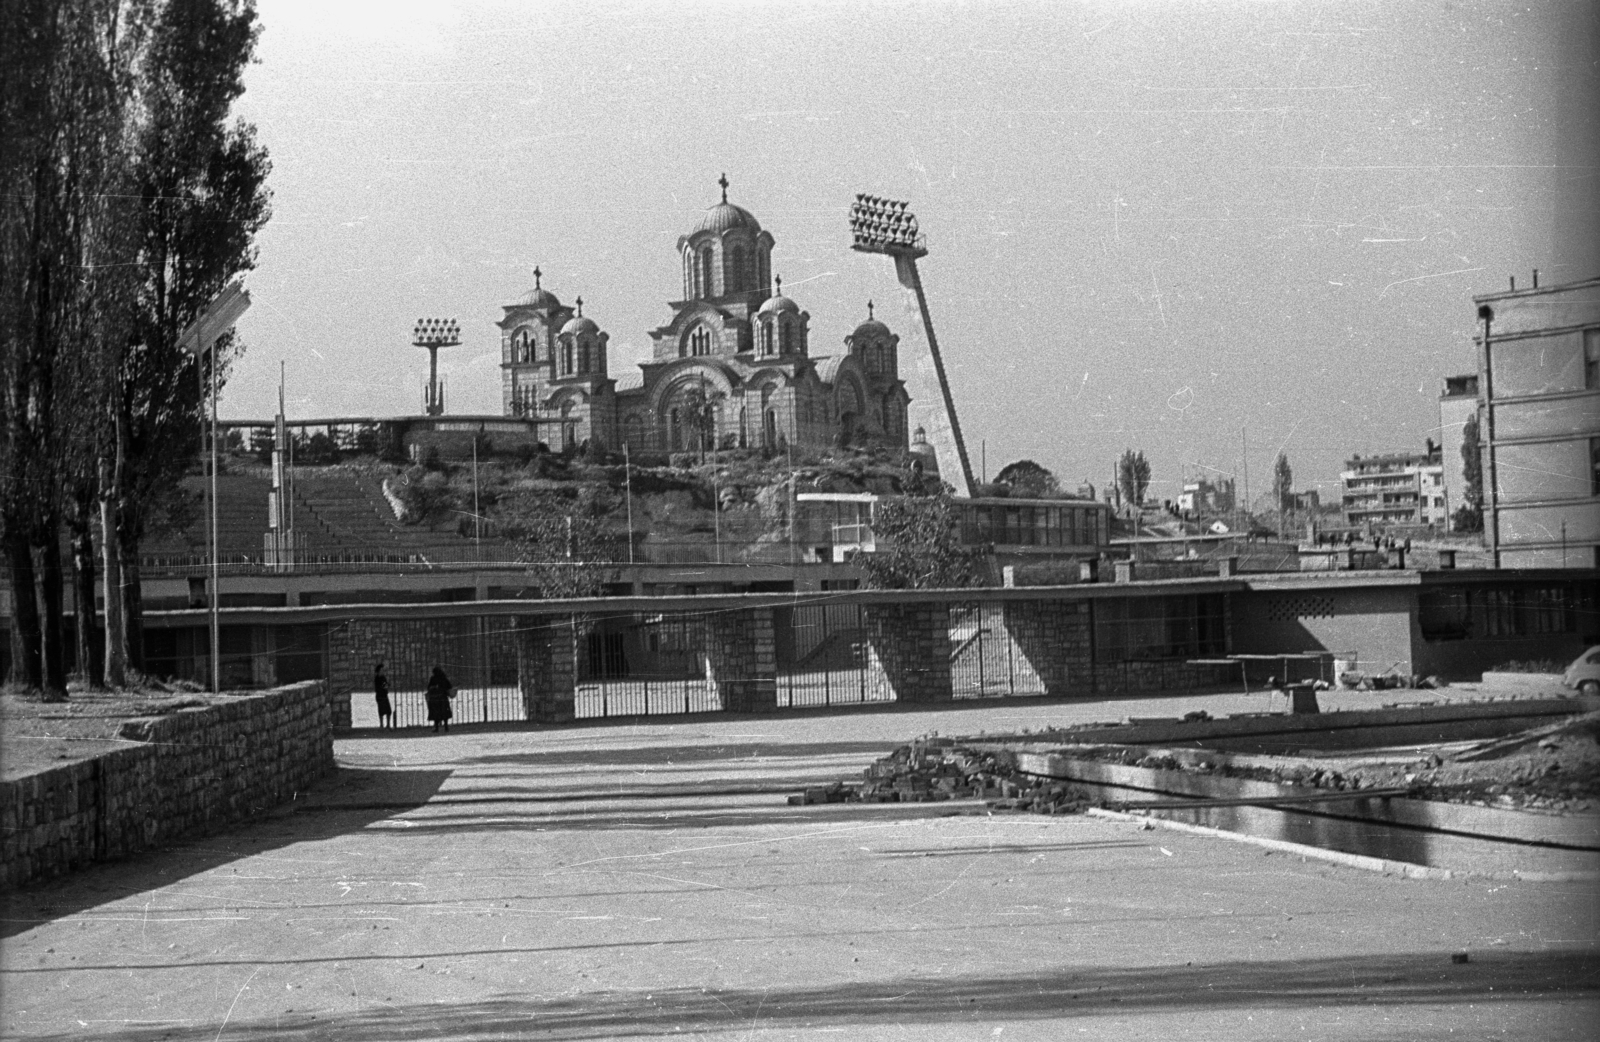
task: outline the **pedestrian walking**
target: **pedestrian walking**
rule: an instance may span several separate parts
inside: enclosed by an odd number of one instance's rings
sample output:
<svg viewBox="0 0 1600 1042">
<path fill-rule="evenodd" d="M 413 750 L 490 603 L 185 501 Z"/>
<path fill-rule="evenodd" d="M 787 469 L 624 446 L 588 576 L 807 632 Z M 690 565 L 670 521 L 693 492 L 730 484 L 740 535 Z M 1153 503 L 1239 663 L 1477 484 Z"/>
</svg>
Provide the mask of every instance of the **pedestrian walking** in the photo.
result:
<svg viewBox="0 0 1600 1042">
<path fill-rule="evenodd" d="M 373 686 L 376 702 L 380 728 L 395 726 L 392 707 L 389 697 L 389 686 L 385 671 L 384 663 L 379 662 L 375 665 L 373 677 Z"/>
<path fill-rule="evenodd" d="M 427 685 L 425 696 L 429 720 L 433 723 L 433 730 L 437 733 L 442 729 L 447 734 L 449 722 L 452 716 L 451 700 L 454 692 L 449 679 L 440 666 L 435 665 Z"/>
</svg>

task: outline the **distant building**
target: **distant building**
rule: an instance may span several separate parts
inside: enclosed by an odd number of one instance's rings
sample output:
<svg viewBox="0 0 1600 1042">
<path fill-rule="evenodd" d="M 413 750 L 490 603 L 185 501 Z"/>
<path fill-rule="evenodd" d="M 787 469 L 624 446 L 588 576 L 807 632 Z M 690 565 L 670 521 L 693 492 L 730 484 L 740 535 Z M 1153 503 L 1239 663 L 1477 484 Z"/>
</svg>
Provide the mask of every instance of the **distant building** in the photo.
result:
<svg viewBox="0 0 1600 1042">
<path fill-rule="evenodd" d="M 1463 506 L 1467 505 L 1462 446 L 1466 421 L 1477 415 L 1479 407 L 1478 393 L 1479 383 L 1476 373 L 1446 377 L 1439 402 L 1441 451 L 1443 470 L 1442 474 L 1448 527 L 1454 529 L 1453 514 Z"/>
<path fill-rule="evenodd" d="M 1320 493 L 1317 489 L 1292 492 L 1294 510 L 1309 513 L 1315 513 L 1321 509 Z"/>
<path fill-rule="evenodd" d="M 1176 503 L 1179 511 L 1186 514 L 1205 515 L 1228 513 L 1235 509 L 1235 482 L 1229 478 L 1203 478 L 1185 482 Z"/>
<path fill-rule="evenodd" d="M 1535 287 L 1475 297 L 1478 308 L 1479 389 L 1484 404 L 1480 432 L 1484 473 L 1485 539 L 1498 567 L 1594 567 L 1600 564 L 1600 278 L 1541 288 Z"/>
<path fill-rule="evenodd" d="M 1439 525 L 1445 521 L 1446 510 L 1441 449 L 1430 440 L 1424 453 L 1396 453 L 1350 459 L 1341 475 L 1343 518 L 1348 527 L 1389 527 Z"/>
</svg>

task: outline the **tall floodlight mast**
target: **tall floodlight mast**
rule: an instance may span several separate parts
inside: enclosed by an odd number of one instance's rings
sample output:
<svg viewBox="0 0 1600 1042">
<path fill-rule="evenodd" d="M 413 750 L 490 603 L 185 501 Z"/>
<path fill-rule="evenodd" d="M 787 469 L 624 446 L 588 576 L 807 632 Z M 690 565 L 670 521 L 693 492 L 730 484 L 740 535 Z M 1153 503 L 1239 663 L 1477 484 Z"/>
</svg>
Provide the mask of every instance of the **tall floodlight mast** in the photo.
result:
<svg viewBox="0 0 1600 1042">
<path fill-rule="evenodd" d="M 959 474 L 948 472 L 959 496 L 971 497 L 975 486 L 972 471 L 916 262 L 928 252 L 925 238 L 919 231 L 916 217 L 908 211 L 908 203 L 858 193 L 848 215 L 855 251 L 888 255 L 894 259 L 898 280 L 908 293 L 914 295 L 942 394 L 945 424 L 934 424 L 934 447 L 947 453 L 950 446 L 941 444 L 947 431 L 959 463 Z"/>
<path fill-rule="evenodd" d="M 413 345 L 428 349 L 430 358 L 430 374 L 428 384 L 424 390 L 424 405 L 427 416 L 437 416 L 444 412 L 445 405 L 443 389 L 439 384 L 437 372 L 437 350 L 442 347 L 458 346 L 461 342 L 458 323 L 455 319 L 419 318 L 413 330 Z"/>
</svg>

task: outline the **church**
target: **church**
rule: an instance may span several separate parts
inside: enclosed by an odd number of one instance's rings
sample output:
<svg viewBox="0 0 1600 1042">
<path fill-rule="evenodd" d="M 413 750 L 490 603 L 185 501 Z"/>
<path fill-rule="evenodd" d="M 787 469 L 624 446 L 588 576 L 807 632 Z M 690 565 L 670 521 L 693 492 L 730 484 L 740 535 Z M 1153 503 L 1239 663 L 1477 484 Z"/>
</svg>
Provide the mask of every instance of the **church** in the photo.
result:
<svg viewBox="0 0 1600 1042">
<path fill-rule="evenodd" d="M 577 296 L 569 308 L 542 284 L 542 274 L 536 267 L 534 289 L 502 310 L 503 413 L 560 429 L 558 437 L 545 437 L 551 448 L 571 449 L 589 443 L 610 451 L 675 452 L 747 447 L 776 451 L 876 444 L 907 448 L 907 392 L 898 370 L 898 337 L 867 308 L 867 318 L 845 337 L 841 353 L 813 355 L 809 341 L 809 314 L 782 292 L 782 280 L 770 274 L 774 238 L 749 211 L 728 201 L 726 177 L 720 178 L 721 196 L 678 241 L 683 277 L 681 299 L 668 303 L 672 317 L 651 332 L 652 358 L 633 371 L 613 378 L 608 369 L 606 333 Z"/>
</svg>

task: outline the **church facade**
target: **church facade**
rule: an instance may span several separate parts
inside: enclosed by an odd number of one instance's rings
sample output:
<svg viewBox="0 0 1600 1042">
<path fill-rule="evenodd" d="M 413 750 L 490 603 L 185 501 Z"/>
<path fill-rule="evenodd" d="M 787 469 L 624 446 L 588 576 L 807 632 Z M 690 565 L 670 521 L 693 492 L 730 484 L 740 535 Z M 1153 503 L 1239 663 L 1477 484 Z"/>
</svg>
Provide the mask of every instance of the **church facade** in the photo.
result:
<svg viewBox="0 0 1600 1042">
<path fill-rule="evenodd" d="M 541 284 L 542 274 L 535 268 L 535 289 L 502 310 L 503 413 L 538 421 L 552 450 L 590 443 L 611 451 L 670 452 L 734 448 L 820 448 L 856 444 L 908 445 L 907 393 L 898 371 L 898 337 L 871 314 L 844 339 L 842 352 L 815 356 L 809 342 L 809 314 L 782 292 L 782 282 L 770 274 L 774 239 L 748 210 L 728 202 L 725 177 L 720 202 L 708 208 L 677 245 L 682 264 L 682 292 L 665 324 L 651 331 L 652 357 L 635 371 L 614 377 L 608 372 L 607 335 L 583 310 L 581 296 L 569 308 Z"/>
</svg>

